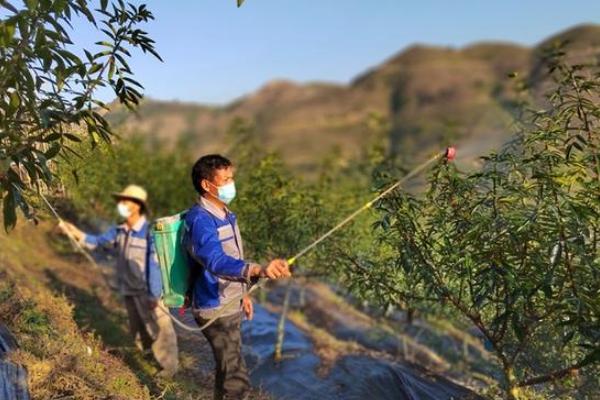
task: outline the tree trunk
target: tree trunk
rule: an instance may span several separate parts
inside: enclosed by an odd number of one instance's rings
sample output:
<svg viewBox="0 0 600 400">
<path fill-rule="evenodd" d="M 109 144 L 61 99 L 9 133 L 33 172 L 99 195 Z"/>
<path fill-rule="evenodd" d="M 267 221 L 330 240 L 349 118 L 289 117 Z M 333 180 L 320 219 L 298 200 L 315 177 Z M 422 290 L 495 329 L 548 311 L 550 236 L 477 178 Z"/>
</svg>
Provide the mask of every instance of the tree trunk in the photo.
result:
<svg viewBox="0 0 600 400">
<path fill-rule="evenodd" d="M 412 325 L 414 320 L 415 309 L 411 307 L 408 307 L 406 311 L 406 321 L 407 325 Z"/>
</svg>

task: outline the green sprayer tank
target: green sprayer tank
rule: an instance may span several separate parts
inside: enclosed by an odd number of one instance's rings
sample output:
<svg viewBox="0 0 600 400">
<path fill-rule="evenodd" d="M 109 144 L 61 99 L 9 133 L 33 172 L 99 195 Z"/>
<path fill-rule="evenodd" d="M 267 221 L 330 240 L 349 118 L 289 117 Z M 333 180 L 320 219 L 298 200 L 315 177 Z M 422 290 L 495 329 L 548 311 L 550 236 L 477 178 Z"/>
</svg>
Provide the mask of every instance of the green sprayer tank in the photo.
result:
<svg viewBox="0 0 600 400">
<path fill-rule="evenodd" d="M 157 219 L 153 225 L 152 233 L 154 240 L 158 260 L 161 270 L 163 289 L 163 298 L 164 304 L 168 307 L 179 307 L 183 306 L 189 283 L 189 268 L 187 262 L 187 257 L 182 242 L 184 231 L 184 220 L 185 212 L 171 216 Z"/>
</svg>

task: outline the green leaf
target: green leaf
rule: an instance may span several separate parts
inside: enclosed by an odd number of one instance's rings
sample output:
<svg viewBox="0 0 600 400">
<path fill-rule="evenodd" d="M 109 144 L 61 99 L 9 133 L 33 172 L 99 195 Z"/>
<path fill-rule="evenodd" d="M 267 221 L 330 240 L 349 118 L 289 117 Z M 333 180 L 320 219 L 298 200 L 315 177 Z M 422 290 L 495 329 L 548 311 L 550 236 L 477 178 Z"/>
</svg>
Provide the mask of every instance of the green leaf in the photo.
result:
<svg viewBox="0 0 600 400">
<path fill-rule="evenodd" d="M 106 41 L 99 41 L 94 43 L 97 45 L 108 47 L 112 49 L 114 45 L 113 43 Z"/>
<path fill-rule="evenodd" d="M 102 64 L 96 63 L 94 63 L 90 68 L 88 71 L 88 74 L 91 75 L 97 72 L 102 69 Z"/>
<path fill-rule="evenodd" d="M 75 142 L 81 142 L 82 140 L 81 138 L 73 134 L 69 133 L 64 133 L 63 135 L 68 139 Z"/>
<path fill-rule="evenodd" d="M 5 0 L 2 1 L 2 6 L 6 8 L 12 12 L 16 14 L 18 11 L 14 6 L 7 1 Z"/>
<path fill-rule="evenodd" d="M 596 363 L 600 362 L 600 348 L 597 348 L 585 357 L 580 363 L 580 364 L 584 365 L 588 365 L 592 363 Z"/>
<path fill-rule="evenodd" d="M 3 207 L 4 227 L 6 232 L 12 231 L 16 225 L 17 218 L 16 213 L 16 205 L 14 196 L 12 190 L 9 190 L 5 195 L 3 199 Z"/>
<path fill-rule="evenodd" d="M 11 22 L 7 21 L 5 22 L 0 22 L 0 44 L 4 46 L 8 46 L 11 42 L 14 36 L 16 27 L 15 26 L 14 22 Z"/>
<path fill-rule="evenodd" d="M 129 66 L 125 59 L 124 60 L 123 56 L 117 53 L 116 52 L 115 56 L 120 62 L 122 66 L 122 70 L 123 68 L 127 73 L 131 73 L 130 67 Z"/>
<path fill-rule="evenodd" d="M 39 3 L 38 0 L 25 0 L 25 3 L 28 9 L 32 10 L 36 9 Z"/>
<path fill-rule="evenodd" d="M 79 175 L 77 170 L 76 169 L 72 169 L 71 172 L 75 180 L 76 184 L 79 184 L 80 180 L 79 182 Z"/>
<path fill-rule="evenodd" d="M 547 299 L 551 299 L 553 294 L 552 288 L 551 284 L 543 284 L 541 288 L 541 289 L 546 297 Z"/>
<path fill-rule="evenodd" d="M 46 143 L 55 141 L 59 139 L 60 139 L 61 135 L 62 134 L 58 133 L 55 132 L 48 135 L 42 139 L 42 142 L 46 142 Z"/>
<path fill-rule="evenodd" d="M 526 334 L 525 328 L 524 328 L 517 312 L 515 312 L 512 317 L 512 327 L 515 334 L 515 335 L 519 341 L 523 340 Z"/>
<path fill-rule="evenodd" d="M 573 330 L 569 332 L 563 337 L 563 345 L 565 345 L 570 342 L 573 338 L 575 334 L 575 331 Z"/>
<path fill-rule="evenodd" d="M 62 14 L 68 4 L 68 0 L 54 0 L 52 6 L 52 11 L 53 11 L 58 14 Z"/>
<path fill-rule="evenodd" d="M 108 62 L 109 64 L 108 79 L 111 80 L 114 74 L 115 70 L 115 66 L 114 57 L 111 57 Z"/>
<path fill-rule="evenodd" d="M 48 150 L 44 153 L 45 157 L 49 160 L 56 156 L 59 152 L 60 152 L 61 148 L 60 144 L 54 142 Z"/>
<path fill-rule="evenodd" d="M 21 104 L 21 100 L 18 92 L 14 91 L 10 93 L 10 105 L 13 109 L 17 109 L 20 105 Z"/>
<path fill-rule="evenodd" d="M 79 159 L 83 160 L 84 158 L 78 151 L 65 144 L 63 144 L 62 148 L 68 152 L 70 154 L 78 158 Z"/>
</svg>

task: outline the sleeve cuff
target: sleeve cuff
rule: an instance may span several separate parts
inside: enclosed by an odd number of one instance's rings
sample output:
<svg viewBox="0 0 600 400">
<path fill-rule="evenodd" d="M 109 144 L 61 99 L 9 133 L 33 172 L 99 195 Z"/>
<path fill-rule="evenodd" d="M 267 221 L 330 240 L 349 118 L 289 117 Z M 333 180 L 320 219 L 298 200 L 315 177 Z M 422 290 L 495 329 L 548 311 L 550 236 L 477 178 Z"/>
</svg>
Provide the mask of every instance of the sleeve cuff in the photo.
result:
<svg viewBox="0 0 600 400">
<path fill-rule="evenodd" d="M 80 243 L 79 244 L 90 250 L 94 250 L 97 246 L 97 244 L 92 235 L 86 234 L 78 241 Z"/>
<path fill-rule="evenodd" d="M 149 298 L 150 297 L 154 299 L 160 299 L 162 295 L 162 287 L 160 288 L 154 288 L 150 287 L 148 291 Z"/>
<path fill-rule="evenodd" d="M 251 285 L 257 283 L 259 279 L 259 277 L 251 277 L 250 274 L 251 270 L 255 267 L 259 267 L 261 268 L 263 267 L 259 264 L 250 262 L 251 263 L 247 263 L 243 271 L 242 275 L 245 280 L 247 284 Z"/>
</svg>

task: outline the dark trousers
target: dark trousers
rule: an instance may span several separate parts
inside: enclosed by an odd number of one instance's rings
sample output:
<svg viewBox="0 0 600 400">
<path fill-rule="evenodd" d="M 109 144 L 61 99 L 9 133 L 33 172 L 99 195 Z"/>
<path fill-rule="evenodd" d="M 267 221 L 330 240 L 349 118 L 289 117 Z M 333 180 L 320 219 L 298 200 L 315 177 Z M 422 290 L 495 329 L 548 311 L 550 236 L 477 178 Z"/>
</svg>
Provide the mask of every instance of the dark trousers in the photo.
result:
<svg viewBox="0 0 600 400">
<path fill-rule="evenodd" d="M 214 398 L 215 400 L 228 399 L 243 399 L 248 392 L 250 385 L 247 369 L 241 351 L 241 333 L 240 329 L 241 319 L 241 312 L 236 314 L 220 318 L 206 328 L 203 332 L 212 349 L 216 365 Z M 207 321 L 197 316 L 196 321 L 199 325 L 203 325 Z"/>
</svg>

